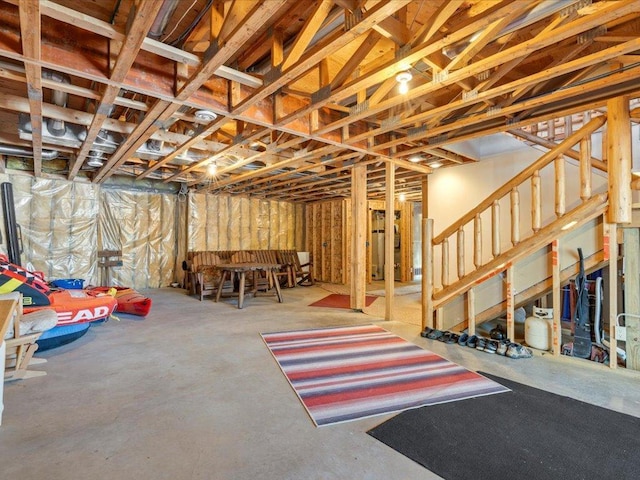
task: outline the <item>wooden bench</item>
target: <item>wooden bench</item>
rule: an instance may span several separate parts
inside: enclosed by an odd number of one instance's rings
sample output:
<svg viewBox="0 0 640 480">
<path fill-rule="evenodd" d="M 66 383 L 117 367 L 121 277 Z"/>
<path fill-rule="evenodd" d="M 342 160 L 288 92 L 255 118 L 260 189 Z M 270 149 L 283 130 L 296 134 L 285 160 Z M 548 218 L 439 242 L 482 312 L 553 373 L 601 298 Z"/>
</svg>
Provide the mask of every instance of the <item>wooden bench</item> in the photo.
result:
<svg viewBox="0 0 640 480">
<path fill-rule="evenodd" d="M 296 250 L 274 250 L 258 249 L 254 250 L 194 251 L 188 252 L 187 257 L 183 265 L 186 275 L 185 285 L 190 295 L 196 295 L 202 300 L 204 296 L 212 295 L 217 292 L 216 277 L 219 282 L 219 276 L 214 272 L 215 266 L 224 263 L 239 263 L 254 262 L 274 264 L 282 264 L 282 269 L 274 273 L 281 286 L 294 287 L 298 285 L 314 285 L 312 262 L 301 264 Z M 273 287 L 264 283 L 265 278 L 260 278 L 261 287 L 268 288 Z M 228 293 L 232 285 L 226 283 L 224 292 Z"/>
<path fill-rule="evenodd" d="M 313 265 L 311 256 L 308 263 L 301 264 L 297 250 L 278 250 L 278 263 L 286 265 L 288 277 L 288 286 L 293 287 L 297 285 L 308 286 L 314 285 Z"/>
</svg>

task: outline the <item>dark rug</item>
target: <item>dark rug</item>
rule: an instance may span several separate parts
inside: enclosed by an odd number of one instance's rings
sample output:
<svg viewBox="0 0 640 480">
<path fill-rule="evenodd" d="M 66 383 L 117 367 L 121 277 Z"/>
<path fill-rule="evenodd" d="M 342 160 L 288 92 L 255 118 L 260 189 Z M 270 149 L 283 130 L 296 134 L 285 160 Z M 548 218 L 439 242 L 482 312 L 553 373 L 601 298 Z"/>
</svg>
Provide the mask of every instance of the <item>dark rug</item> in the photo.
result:
<svg viewBox="0 0 640 480">
<path fill-rule="evenodd" d="M 475 398 L 405 411 L 369 431 L 370 435 L 447 480 L 520 479 L 550 480 L 567 479 L 640 479 L 640 419 L 586 403 L 483 373 L 487 377 L 509 388 L 513 392 Z"/>
<path fill-rule="evenodd" d="M 309 306 L 337 308 L 350 309 L 350 296 L 342 294 L 331 294 L 327 296 L 309 305 Z M 365 304 L 368 308 L 378 297 L 376 296 L 365 296 Z"/>
</svg>

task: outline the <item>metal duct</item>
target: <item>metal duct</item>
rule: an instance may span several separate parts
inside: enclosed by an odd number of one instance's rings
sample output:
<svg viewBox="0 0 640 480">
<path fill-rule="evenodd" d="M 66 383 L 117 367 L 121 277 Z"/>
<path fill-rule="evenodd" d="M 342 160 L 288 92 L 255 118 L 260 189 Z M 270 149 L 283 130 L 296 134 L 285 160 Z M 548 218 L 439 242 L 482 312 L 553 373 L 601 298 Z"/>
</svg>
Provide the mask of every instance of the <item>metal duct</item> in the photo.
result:
<svg viewBox="0 0 640 480">
<path fill-rule="evenodd" d="M 51 134 L 58 137 L 64 136 L 66 132 L 66 126 L 63 120 L 48 118 L 46 120 L 48 129 Z M 42 77 L 56 82 L 70 84 L 70 78 L 66 75 L 51 71 L 43 70 L 42 73 Z M 68 98 L 68 93 L 57 90 L 52 90 L 52 95 L 51 100 L 56 106 L 66 107 Z"/>
<path fill-rule="evenodd" d="M 33 150 L 29 148 L 0 144 L 0 154 L 4 154 L 19 157 L 34 158 Z M 52 160 L 58 157 L 59 153 L 57 150 L 46 150 L 42 149 L 41 155 L 43 160 Z"/>
<path fill-rule="evenodd" d="M 174 12 L 178 4 L 178 0 L 165 0 L 159 11 L 152 25 L 148 34 L 148 37 L 157 40 L 162 36 L 170 17 Z"/>
</svg>

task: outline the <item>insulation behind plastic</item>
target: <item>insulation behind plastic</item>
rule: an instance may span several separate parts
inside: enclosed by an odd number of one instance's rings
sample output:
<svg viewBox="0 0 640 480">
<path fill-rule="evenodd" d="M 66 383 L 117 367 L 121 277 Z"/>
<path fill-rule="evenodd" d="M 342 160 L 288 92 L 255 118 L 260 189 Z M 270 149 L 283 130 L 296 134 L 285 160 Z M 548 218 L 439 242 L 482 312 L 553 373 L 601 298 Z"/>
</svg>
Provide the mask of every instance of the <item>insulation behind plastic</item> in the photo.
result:
<svg viewBox="0 0 640 480">
<path fill-rule="evenodd" d="M 182 282 L 185 276 L 181 265 L 189 250 L 289 249 L 305 250 L 305 206 L 290 203 L 224 195 L 161 193 L 130 188 L 116 188 L 86 183 L 52 179 L 37 179 L 30 176 L 10 173 L 0 175 L 0 181 L 12 182 L 17 222 L 22 228 L 23 252 L 22 265 L 44 273 L 46 280 L 82 278 L 87 286 L 106 284 L 105 272 L 98 268 L 98 250 L 122 250 L 123 266 L 110 269 L 110 284 L 143 289 L 169 286 L 174 281 Z M 0 251 L 6 253 L 4 232 Z"/>
</svg>

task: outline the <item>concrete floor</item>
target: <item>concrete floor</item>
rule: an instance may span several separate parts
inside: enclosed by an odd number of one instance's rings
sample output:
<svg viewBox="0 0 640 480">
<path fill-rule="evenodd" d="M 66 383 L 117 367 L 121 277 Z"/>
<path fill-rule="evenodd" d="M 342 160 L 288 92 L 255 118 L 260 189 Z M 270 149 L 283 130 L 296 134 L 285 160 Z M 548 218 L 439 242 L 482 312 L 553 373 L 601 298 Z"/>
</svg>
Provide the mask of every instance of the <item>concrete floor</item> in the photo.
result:
<svg viewBox="0 0 640 480">
<path fill-rule="evenodd" d="M 243 310 L 236 309 L 231 299 L 217 304 L 208 299 L 201 302 L 178 289 L 164 289 L 148 292 L 155 302 L 151 314 L 145 319 L 122 315 L 121 320 L 92 327 L 83 338 L 63 347 L 36 355 L 49 361 L 34 368 L 46 370 L 47 376 L 5 384 L 5 409 L 0 434 L 0 479 L 9 479 L 178 479 L 249 480 L 276 479 L 431 479 L 440 478 L 367 435 L 366 431 L 393 416 L 389 415 L 320 428 L 314 426 L 261 339 L 259 333 L 304 328 L 377 322 L 396 334 L 468 368 L 483 371 L 640 417 L 640 376 L 634 372 L 616 371 L 585 361 L 541 355 L 525 360 L 514 360 L 426 339 L 419 336 L 420 294 L 397 296 L 394 300 L 400 321 L 384 322 L 379 316 L 351 311 L 307 306 L 328 293 L 317 286 L 284 290 L 284 305 L 269 297 L 248 299 Z M 376 299 L 374 312 L 384 311 L 384 298 Z"/>
</svg>

